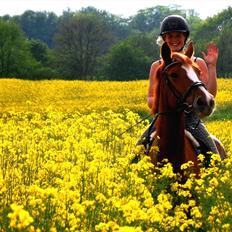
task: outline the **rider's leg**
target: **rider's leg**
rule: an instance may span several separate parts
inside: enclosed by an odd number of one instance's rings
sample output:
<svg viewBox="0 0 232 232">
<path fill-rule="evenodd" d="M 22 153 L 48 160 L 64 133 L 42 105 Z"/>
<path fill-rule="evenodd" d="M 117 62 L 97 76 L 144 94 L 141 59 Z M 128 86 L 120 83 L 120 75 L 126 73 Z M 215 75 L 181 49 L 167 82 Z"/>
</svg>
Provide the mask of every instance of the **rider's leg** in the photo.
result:
<svg viewBox="0 0 232 232">
<path fill-rule="evenodd" d="M 210 135 L 211 137 L 215 143 L 219 152 L 219 156 L 220 154 L 221 159 L 223 159 L 227 158 L 227 155 L 224 147 L 220 141 L 213 135 L 212 134 Z"/>
<path fill-rule="evenodd" d="M 219 154 L 219 152 L 216 145 L 214 141 L 211 137 L 207 129 L 198 116 L 192 113 L 185 115 L 185 127 L 196 139 L 201 141 L 207 148 L 207 150 L 212 152 L 216 154 Z"/>
</svg>

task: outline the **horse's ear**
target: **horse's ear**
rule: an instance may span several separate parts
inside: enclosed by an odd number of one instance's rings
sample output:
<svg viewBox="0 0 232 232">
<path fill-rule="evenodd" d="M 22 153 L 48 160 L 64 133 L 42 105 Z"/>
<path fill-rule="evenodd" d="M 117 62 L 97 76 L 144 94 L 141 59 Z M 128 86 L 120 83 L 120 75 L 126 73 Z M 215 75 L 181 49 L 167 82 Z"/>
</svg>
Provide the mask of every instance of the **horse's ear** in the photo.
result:
<svg viewBox="0 0 232 232">
<path fill-rule="evenodd" d="M 190 42 L 186 51 L 185 50 L 185 55 L 189 57 L 190 59 L 192 57 L 194 53 L 193 44 L 194 43 Z"/>
<path fill-rule="evenodd" d="M 162 45 L 161 50 L 161 56 L 165 64 L 166 65 L 170 64 L 172 62 L 171 55 L 171 51 L 169 47 L 166 42 Z"/>
</svg>

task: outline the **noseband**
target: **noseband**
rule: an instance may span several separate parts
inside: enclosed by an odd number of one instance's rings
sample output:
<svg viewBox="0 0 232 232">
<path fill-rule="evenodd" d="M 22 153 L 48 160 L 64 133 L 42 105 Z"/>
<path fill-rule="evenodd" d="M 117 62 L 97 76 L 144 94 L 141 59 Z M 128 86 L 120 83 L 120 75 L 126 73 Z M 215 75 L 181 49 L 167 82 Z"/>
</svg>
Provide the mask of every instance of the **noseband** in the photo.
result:
<svg viewBox="0 0 232 232">
<path fill-rule="evenodd" d="M 181 94 L 176 88 L 170 80 L 167 74 L 168 69 L 173 66 L 177 65 L 181 65 L 182 63 L 178 61 L 174 61 L 166 66 L 165 67 L 162 73 L 163 73 L 165 80 L 165 82 L 175 97 L 176 97 L 178 105 L 181 106 L 188 104 L 186 102 L 187 97 L 191 94 L 192 90 L 200 86 L 203 86 L 206 90 L 206 87 L 204 83 L 200 81 L 193 82 L 192 85 L 189 86 L 185 92 Z"/>
</svg>

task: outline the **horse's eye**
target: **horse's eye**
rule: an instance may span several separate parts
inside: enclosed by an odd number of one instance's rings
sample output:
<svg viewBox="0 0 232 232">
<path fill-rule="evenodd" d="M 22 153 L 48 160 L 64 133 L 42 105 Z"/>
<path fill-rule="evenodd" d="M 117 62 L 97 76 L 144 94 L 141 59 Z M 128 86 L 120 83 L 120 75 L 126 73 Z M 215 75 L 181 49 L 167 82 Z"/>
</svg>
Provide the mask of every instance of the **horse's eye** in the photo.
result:
<svg viewBox="0 0 232 232">
<path fill-rule="evenodd" d="M 177 73 L 171 73 L 170 76 L 175 79 L 179 76 L 178 75 Z"/>
</svg>

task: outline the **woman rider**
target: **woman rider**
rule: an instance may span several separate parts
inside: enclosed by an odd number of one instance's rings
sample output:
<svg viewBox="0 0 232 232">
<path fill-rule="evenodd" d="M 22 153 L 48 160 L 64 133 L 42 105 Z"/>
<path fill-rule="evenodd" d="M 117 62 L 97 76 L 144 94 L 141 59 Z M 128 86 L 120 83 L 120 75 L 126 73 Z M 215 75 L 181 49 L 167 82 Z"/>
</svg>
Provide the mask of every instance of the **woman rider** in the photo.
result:
<svg viewBox="0 0 232 232">
<path fill-rule="evenodd" d="M 184 48 L 189 37 L 190 33 L 189 27 L 187 22 L 182 16 L 176 15 L 172 15 L 165 17 L 161 24 L 160 31 L 160 35 L 157 40 L 157 43 L 161 46 L 165 41 L 172 52 L 184 52 Z M 207 48 L 207 54 L 202 52 L 204 59 L 197 57 L 192 57 L 199 67 L 201 71 L 199 78 L 205 85 L 208 91 L 215 97 L 217 92 L 217 80 L 216 65 L 218 57 L 218 50 L 215 44 L 210 43 Z M 192 112 L 185 114 L 185 126 L 188 131 L 192 133 L 192 134 L 202 145 L 206 146 L 207 150 L 217 154 L 221 153 L 225 154 L 224 149 L 218 139 L 210 134 L 197 115 Z M 154 103 L 158 99 L 155 99 L 157 88 L 156 77 L 156 73 L 161 63 L 161 60 L 156 60 L 151 66 L 149 78 L 148 101 L 148 105 L 151 110 L 153 114 L 157 113 L 155 109 L 153 109 Z"/>
</svg>

